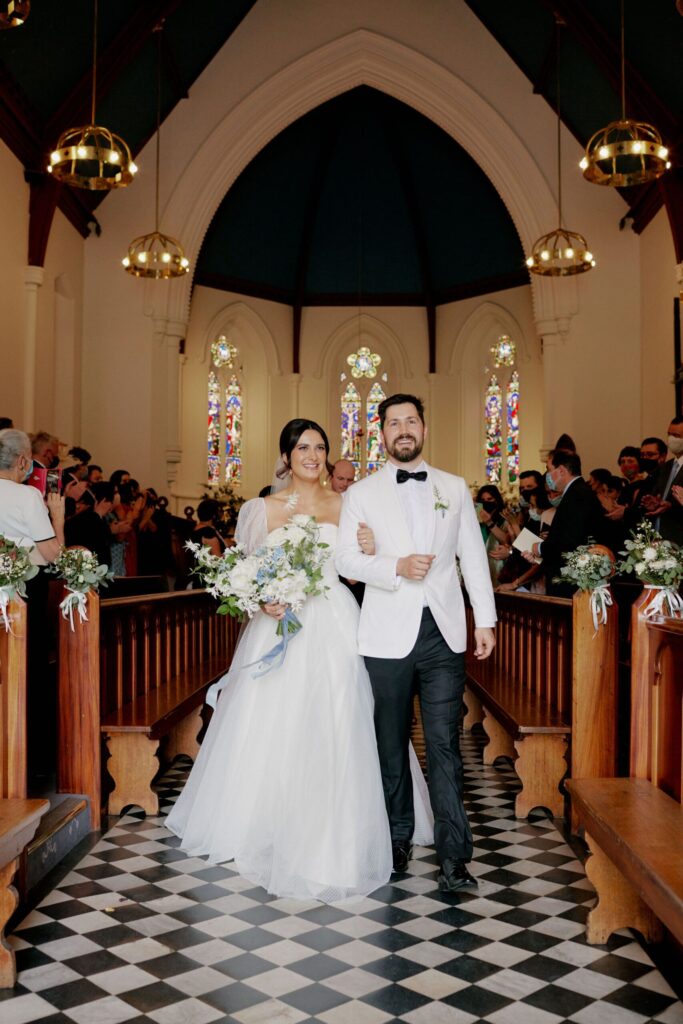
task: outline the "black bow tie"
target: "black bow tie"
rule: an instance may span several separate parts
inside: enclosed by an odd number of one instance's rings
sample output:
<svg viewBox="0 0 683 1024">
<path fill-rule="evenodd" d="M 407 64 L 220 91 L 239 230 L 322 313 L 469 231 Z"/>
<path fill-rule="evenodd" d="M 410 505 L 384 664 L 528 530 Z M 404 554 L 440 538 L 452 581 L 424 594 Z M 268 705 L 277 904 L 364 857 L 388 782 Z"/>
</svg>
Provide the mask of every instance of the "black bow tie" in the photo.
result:
<svg viewBox="0 0 683 1024">
<path fill-rule="evenodd" d="M 428 473 L 425 471 L 410 472 L 403 469 L 397 469 L 396 480 L 398 484 L 404 483 L 410 479 L 412 479 L 423 482 L 427 480 Z"/>
</svg>

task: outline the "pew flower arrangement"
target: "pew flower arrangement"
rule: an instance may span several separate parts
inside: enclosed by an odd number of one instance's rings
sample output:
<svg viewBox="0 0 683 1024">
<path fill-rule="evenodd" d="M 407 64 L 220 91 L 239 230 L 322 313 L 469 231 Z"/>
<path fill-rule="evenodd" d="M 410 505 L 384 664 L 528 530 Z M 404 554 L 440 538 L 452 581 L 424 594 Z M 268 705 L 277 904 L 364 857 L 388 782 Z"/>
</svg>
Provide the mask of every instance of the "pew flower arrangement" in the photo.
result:
<svg viewBox="0 0 683 1024">
<path fill-rule="evenodd" d="M 270 532 L 263 544 L 250 555 L 238 545 L 226 550 L 221 556 L 212 555 L 206 546 L 187 541 L 186 548 L 194 554 L 197 561 L 195 571 L 208 591 L 219 600 L 218 612 L 241 618 L 245 615 L 252 617 L 264 603 L 279 603 L 287 606 L 284 618 L 278 622 L 276 634 L 281 640 L 256 663 L 261 669 L 253 675 L 259 676 L 280 665 L 284 659 L 290 635 L 294 635 L 303 627 L 296 614 L 308 597 L 323 594 L 327 588 L 323 581 L 323 566 L 329 555 L 329 545 L 320 541 L 319 527 L 311 516 L 298 514 L 292 516 L 284 526 Z"/>
<path fill-rule="evenodd" d="M 594 627 L 597 635 L 598 627 L 607 623 L 607 609 L 613 602 L 608 580 L 613 574 L 615 569 L 613 557 L 607 548 L 590 541 L 588 544 L 580 546 L 573 551 L 562 553 L 565 563 L 560 570 L 560 575 L 555 581 L 570 583 L 591 594 L 590 604 Z"/>
<path fill-rule="evenodd" d="M 32 564 L 30 560 L 30 548 L 23 547 L 0 535 L 0 612 L 5 630 L 11 633 L 11 626 L 7 610 L 8 603 L 17 595 L 23 598 L 27 597 L 25 584 L 38 573 L 38 566 Z"/>
<path fill-rule="evenodd" d="M 114 574 L 107 565 L 99 563 L 96 555 L 85 548 L 69 548 L 62 550 L 57 559 L 47 568 L 47 572 L 54 574 L 63 580 L 67 594 L 59 606 L 64 618 L 69 619 L 72 631 L 74 628 L 73 613 L 77 611 L 81 622 L 87 621 L 87 594 L 91 591 L 97 592 L 100 586 L 107 586 Z"/>
<path fill-rule="evenodd" d="M 618 564 L 619 572 L 632 573 L 649 589 L 659 591 L 645 612 L 645 616 L 666 615 L 673 617 L 683 617 L 683 600 L 678 592 L 683 580 L 683 550 L 676 544 L 663 538 L 649 520 L 644 520 L 625 542 L 625 551 L 620 552 L 622 559 Z"/>
</svg>

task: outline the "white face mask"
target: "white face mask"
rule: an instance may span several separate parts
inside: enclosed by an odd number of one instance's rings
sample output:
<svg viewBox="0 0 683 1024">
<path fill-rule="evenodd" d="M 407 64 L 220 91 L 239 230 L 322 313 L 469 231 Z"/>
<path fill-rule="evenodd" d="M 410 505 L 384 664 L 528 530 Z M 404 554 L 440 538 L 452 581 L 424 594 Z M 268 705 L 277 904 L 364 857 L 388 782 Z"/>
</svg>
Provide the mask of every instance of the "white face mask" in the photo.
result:
<svg viewBox="0 0 683 1024">
<path fill-rule="evenodd" d="M 535 521 L 540 521 L 541 517 L 541 512 L 536 509 L 532 508 L 529 513 L 529 518 Z"/>
<path fill-rule="evenodd" d="M 683 453 L 683 438 L 680 438 L 672 434 L 668 434 L 667 441 L 669 449 L 676 458 Z"/>
</svg>

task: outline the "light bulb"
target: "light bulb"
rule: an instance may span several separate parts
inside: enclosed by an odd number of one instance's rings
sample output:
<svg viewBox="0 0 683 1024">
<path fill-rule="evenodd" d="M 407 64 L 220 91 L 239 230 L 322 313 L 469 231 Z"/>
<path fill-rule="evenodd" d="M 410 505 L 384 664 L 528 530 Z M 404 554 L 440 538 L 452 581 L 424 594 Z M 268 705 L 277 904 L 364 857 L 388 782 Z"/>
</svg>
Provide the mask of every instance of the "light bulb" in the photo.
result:
<svg viewBox="0 0 683 1024">
<path fill-rule="evenodd" d="M 122 259 L 122 265 L 126 268 L 130 266 L 130 260 L 128 256 L 127 256 Z"/>
<path fill-rule="evenodd" d="M 52 165 L 56 164 L 59 161 L 60 157 L 60 153 L 57 151 L 53 151 L 50 156 L 50 161 Z"/>
<path fill-rule="evenodd" d="M 601 159 L 606 159 L 609 155 L 609 150 L 607 146 L 601 146 L 599 149 L 598 154 Z"/>
<path fill-rule="evenodd" d="M 183 257 L 180 261 L 180 265 L 185 269 L 189 267 L 189 261 L 187 258 Z"/>
<path fill-rule="evenodd" d="M 593 254 L 591 252 L 587 251 L 585 253 L 585 259 L 590 262 L 594 264 Z"/>
<path fill-rule="evenodd" d="M 171 261 L 171 257 L 170 253 L 166 252 L 164 252 L 161 258 L 163 263 L 168 263 Z"/>
<path fill-rule="evenodd" d="M 543 250 L 540 254 L 540 258 L 544 261 L 548 261 L 550 258 L 550 254 L 548 250 Z"/>
<path fill-rule="evenodd" d="M 669 154 L 668 148 L 663 146 L 659 148 L 658 155 L 662 160 L 666 160 Z"/>
<path fill-rule="evenodd" d="M 531 256 L 526 259 L 526 263 L 527 267 L 531 268 L 534 264 L 534 258 Z"/>
<path fill-rule="evenodd" d="M 565 257 L 571 260 L 574 256 L 574 249 L 570 247 L 566 249 L 565 253 Z"/>
<path fill-rule="evenodd" d="M 120 159 L 119 153 L 115 151 L 111 151 L 109 158 L 109 162 L 114 164 L 119 163 Z"/>
<path fill-rule="evenodd" d="M 78 146 L 77 149 L 77 156 L 82 159 L 86 157 L 87 155 L 87 150 L 85 146 Z"/>
<path fill-rule="evenodd" d="M 634 141 L 631 148 L 633 153 L 641 153 L 643 150 L 643 145 L 642 141 Z"/>
<path fill-rule="evenodd" d="M 147 262 L 148 256 L 147 252 L 143 252 L 145 251 L 139 253 L 137 257 L 138 261 L 138 262 L 143 263 Z"/>
<path fill-rule="evenodd" d="M 579 165 L 580 169 L 585 170 L 588 168 L 589 164 L 587 158 L 584 156 L 580 162 Z"/>
<path fill-rule="evenodd" d="M 137 173 L 138 169 L 137 165 L 133 162 L 131 162 L 129 166 L 129 170 L 132 175 L 133 173 L 133 175 Z"/>
</svg>

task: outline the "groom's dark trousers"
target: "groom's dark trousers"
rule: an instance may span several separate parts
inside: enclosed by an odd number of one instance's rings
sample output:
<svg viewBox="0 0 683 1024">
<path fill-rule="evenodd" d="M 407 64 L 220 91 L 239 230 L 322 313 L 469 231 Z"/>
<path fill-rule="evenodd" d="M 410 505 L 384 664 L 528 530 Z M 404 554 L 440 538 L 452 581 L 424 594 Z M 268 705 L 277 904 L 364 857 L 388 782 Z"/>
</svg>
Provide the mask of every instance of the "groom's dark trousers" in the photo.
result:
<svg viewBox="0 0 683 1024">
<path fill-rule="evenodd" d="M 436 852 L 441 862 L 446 858 L 471 860 L 473 840 L 463 803 L 463 771 L 459 743 L 459 728 L 465 679 L 464 654 L 451 651 L 428 608 L 424 608 L 416 645 L 406 657 L 395 659 L 365 657 L 375 700 L 374 718 L 385 798 L 390 825 L 392 842 L 412 839 L 414 827 L 413 794 L 408 752 L 412 714 L 412 699 L 415 692 L 419 694 L 426 747 L 429 790 L 435 822 L 434 831 Z"/>
</svg>

